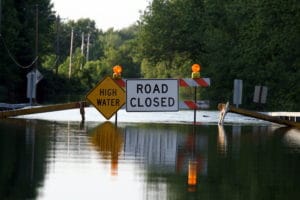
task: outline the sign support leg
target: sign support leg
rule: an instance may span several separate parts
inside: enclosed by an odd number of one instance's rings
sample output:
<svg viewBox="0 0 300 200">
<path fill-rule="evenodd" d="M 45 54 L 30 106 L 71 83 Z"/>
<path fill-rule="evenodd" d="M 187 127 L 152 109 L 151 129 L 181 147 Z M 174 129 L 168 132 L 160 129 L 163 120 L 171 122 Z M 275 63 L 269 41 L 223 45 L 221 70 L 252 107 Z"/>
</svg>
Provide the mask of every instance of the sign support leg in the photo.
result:
<svg viewBox="0 0 300 200">
<path fill-rule="evenodd" d="M 197 87 L 194 87 L 194 99 L 196 105 L 197 103 Z M 196 124 L 196 113 L 197 109 L 195 106 L 194 111 L 194 124 Z"/>
<path fill-rule="evenodd" d="M 115 114 L 115 125 L 117 128 L 117 123 L 118 113 L 117 111 Z"/>
<path fill-rule="evenodd" d="M 85 115 L 84 102 L 80 102 L 80 112 L 82 120 L 83 124 L 85 120 Z"/>
<path fill-rule="evenodd" d="M 33 73 L 31 73 L 30 80 L 30 105 L 31 107 L 33 103 L 33 99 L 32 101 L 33 98 L 34 86 L 34 77 Z"/>
</svg>

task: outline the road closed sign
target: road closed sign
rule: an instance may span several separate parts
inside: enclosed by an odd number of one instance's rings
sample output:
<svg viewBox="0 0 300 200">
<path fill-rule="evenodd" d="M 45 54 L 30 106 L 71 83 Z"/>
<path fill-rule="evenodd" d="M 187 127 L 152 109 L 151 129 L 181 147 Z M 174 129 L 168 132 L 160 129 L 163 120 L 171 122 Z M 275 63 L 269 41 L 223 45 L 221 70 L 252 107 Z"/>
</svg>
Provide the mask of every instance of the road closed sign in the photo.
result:
<svg viewBox="0 0 300 200">
<path fill-rule="evenodd" d="M 131 112 L 154 112 L 177 111 L 179 110 L 178 93 L 178 79 L 128 79 L 126 82 L 126 111 Z"/>
</svg>

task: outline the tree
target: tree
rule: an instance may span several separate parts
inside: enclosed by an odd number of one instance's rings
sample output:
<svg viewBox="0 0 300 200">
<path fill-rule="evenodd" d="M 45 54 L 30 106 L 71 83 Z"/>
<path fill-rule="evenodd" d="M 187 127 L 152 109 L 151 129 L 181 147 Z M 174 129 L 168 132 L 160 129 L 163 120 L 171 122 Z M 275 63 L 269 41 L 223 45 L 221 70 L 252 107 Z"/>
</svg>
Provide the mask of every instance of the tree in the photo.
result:
<svg viewBox="0 0 300 200">
<path fill-rule="evenodd" d="M 299 110 L 299 94 L 300 88 L 297 83 L 299 78 L 299 7 L 295 0 L 284 1 L 280 0 L 244 1 L 240 0 L 228 1 L 213 0 L 209 1 L 163 0 L 153 0 L 151 4 L 141 18 L 139 35 L 138 36 L 142 61 L 142 74 L 147 77 L 176 77 L 185 75 L 184 69 L 177 66 L 184 66 L 196 62 L 203 65 L 202 76 L 208 75 L 212 80 L 212 85 L 209 90 L 205 90 L 204 94 L 215 104 L 222 101 L 231 101 L 232 97 L 233 79 L 244 79 L 244 95 L 243 102 L 246 107 L 255 107 L 252 102 L 254 86 L 261 84 L 269 87 L 268 104 L 269 109 L 280 108 L 284 107 L 289 110 Z"/>
<path fill-rule="evenodd" d="M 140 25 L 139 40 L 141 56 L 147 60 L 143 63 L 150 63 L 149 70 L 147 70 L 144 65 L 143 70 L 150 71 L 152 65 L 152 68 L 158 68 L 151 70 L 161 74 L 156 74 L 156 76 L 171 77 L 174 71 L 181 70 L 181 63 L 177 63 L 178 59 L 184 62 L 189 61 L 190 63 L 199 62 L 200 57 L 203 52 L 203 38 L 202 40 L 203 33 L 202 22 L 203 10 L 203 2 L 201 1 L 174 0 L 170 1 L 160 0 L 154 0 L 147 10 L 145 12 L 141 19 Z"/>
<path fill-rule="evenodd" d="M 112 69 L 111 68 L 116 65 L 120 65 L 123 67 L 123 71 L 122 76 L 128 78 L 136 77 L 140 77 L 140 71 L 139 64 L 140 62 L 136 55 L 137 49 L 136 50 L 137 41 L 135 40 L 136 36 L 137 29 L 134 25 L 125 29 L 119 31 L 115 31 L 111 29 L 104 33 L 100 38 L 100 43 L 102 44 L 104 51 L 104 55 L 100 58 L 102 63 L 108 68 Z"/>
<path fill-rule="evenodd" d="M 34 0 L 27 1 L 21 0 L 17 1 L 7 0 L 2 2 L 2 17 L 0 59 L 1 57 L 0 70 L 0 96 L 2 101 L 25 101 L 26 79 L 26 75 L 33 67 L 34 62 L 36 59 L 36 52 L 38 49 L 38 54 L 39 58 L 51 51 L 51 42 L 52 34 L 51 25 L 53 22 L 53 17 L 52 6 L 49 0 L 34 1 Z M 36 48 L 36 39 L 38 39 L 38 48 Z M 37 67 L 41 66 L 39 61 Z M 38 37 L 36 35 L 38 29 Z"/>
</svg>

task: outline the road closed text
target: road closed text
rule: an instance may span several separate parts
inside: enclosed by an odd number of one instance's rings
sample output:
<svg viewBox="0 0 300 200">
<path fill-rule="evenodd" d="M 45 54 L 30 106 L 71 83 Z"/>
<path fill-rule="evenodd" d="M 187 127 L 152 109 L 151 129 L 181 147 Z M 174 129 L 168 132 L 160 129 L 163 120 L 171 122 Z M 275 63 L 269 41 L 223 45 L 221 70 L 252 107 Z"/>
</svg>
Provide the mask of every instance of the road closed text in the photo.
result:
<svg viewBox="0 0 300 200">
<path fill-rule="evenodd" d="M 178 111 L 178 81 L 174 79 L 140 79 L 138 80 L 127 80 L 126 86 L 127 98 L 126 111 L 138 112 L 147 111 L 149 112 L 162 111 Z"/>
<path fill-rule="evenodd" d="M 148 97 L 144 99 L 140 98 L 136 98 L 134 97 L 130 99 L 130 106 L 134 108 L 139 107 L 139 108 L 148 107 L 173 107 L 175 104 L 175 99 L 172 97 L 156 97 L 152 98 Z"/>
</svg>

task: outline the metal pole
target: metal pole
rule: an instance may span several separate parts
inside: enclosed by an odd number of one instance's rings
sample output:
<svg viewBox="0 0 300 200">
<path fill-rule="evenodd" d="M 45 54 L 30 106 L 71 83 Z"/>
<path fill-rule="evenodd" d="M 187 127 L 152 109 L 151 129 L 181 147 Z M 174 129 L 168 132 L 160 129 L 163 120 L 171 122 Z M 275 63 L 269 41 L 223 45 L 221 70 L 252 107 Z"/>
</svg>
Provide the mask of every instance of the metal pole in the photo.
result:
<svg viewBox="0 0 300 200">
<path fill-rule="evenodd" d="M 34 90 L 33 92 L 34 88 L 34 77 L 33 79 L 34 75 L 31 71 L 30 76 L 30 106 L 32 106 L 33 100 L 32 102 L 33 98 L 33 94 Z"/>
<path fill-rule="evenodd" d="M 192 159 L 195 159 L 196 150 L 195 145 L 196 147 L 196 125 L 194 122 L 193 129 L 193 134 L 192 132 L 193 136 L 192 151 Z"/>
<path fill-rule="evenodd" d="M 115 125 L 117 128 L 117 123 L 118 113 L 117 111 L 115 114 Z"/>
<path fill-rule="evenodd" d="M 197 87 L 194 87 L 194 101 L 196 105 L 197 103 Z M 196 124 L 196 114 L 197 108 L 194 108 L 194 124 Z"/>
</svg>

